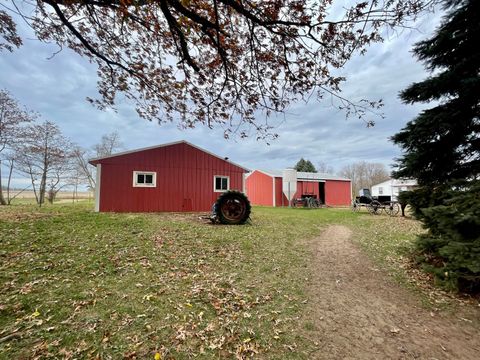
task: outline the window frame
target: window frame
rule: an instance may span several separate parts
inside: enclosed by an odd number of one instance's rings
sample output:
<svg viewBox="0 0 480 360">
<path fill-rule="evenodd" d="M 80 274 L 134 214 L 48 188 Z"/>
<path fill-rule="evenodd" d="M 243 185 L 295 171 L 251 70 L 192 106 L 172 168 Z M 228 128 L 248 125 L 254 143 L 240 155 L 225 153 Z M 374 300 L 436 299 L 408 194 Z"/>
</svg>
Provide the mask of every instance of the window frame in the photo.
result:
<svg viewBox="0 0 480 360">
<path fill-rule="evenodd" d="M 222 175 L 214 175 L 213 182 L 213 191 L 218 193 L 219 192 L 225 192 L 230 190 L 230 176 Z M 217 189 L 216 186 L 216 182 L 217 178 L 223 179 L 227 179 L 227 189 Z"/>
<path fill-rule="evenodd" d="M 140 187 L 155 188 L 156 186 L 156 172 L 148 171 L 144 171 L 134 170 L 133 173 L 133 184 L 132 182 L 133 187 Z M 152 175 L 152 183 L 139 183 L 137 182 L 138 176 L 139 175 Z"/>
</svg>

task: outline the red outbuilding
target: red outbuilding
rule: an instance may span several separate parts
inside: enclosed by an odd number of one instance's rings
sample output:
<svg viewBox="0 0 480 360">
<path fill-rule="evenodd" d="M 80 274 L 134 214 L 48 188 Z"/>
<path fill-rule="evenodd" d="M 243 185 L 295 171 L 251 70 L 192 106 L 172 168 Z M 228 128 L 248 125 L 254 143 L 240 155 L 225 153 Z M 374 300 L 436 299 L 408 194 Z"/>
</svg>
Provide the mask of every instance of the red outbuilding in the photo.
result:
<svg viewBox="0 0 480 360">
<path fill-rule="evenodd" d="M 90 164 L 95 165 L 97 169 L 96 194 L 95 210 L 103 212 L 156 212 L 169 211 L 173 212 L 208 211 L 221 193 L 227 190 L 245 191 L 244 175 L 248 170 L 224 158 L 211 153 L 185 141 L 177 142 L 129 151 L 91 160 Z"/>
<path fill-rule="evenodd" d="M 319 200 L 323 204 L 331 206 L 349 206 L 351 203 L 351 180 L 333 175 L 321 173 L 317 173 L 297 172 L 297 190 L 293 198 L 313 197 Z M 255 170 L 246 177 L 246 193 L 251 203 L 255 205 L 272 206 L 276 207 L 281 206 L 288 206 L 288 200 L 283 191 L 283 176 L 282 171 L 276 170 Z"/>
</svg>

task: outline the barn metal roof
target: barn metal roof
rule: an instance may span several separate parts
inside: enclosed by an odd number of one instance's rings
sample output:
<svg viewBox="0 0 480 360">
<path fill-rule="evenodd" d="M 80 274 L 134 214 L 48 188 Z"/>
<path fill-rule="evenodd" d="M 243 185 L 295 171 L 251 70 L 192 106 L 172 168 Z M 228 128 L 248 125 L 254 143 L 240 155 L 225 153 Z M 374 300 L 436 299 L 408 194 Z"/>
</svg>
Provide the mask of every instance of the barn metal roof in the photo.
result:
<svg viewBox="0 0 480 360">
<path fill-rule="evenodd" d="M 347 181 L 351 181 L 350 179 L 331 174 L 326 173 L 322 173 L 316 172 L 317 173 L 305 172 L 297 172 L 297 180 L 332 180 Z M 283 170 L 273 170 L 255 169 L 261 172 L 272 177 L 283 177 Z"/>
<path fill-rule="evenodd" d="M 183 143 L 202 151 L 208 154 L 217 158 L 225 161 L 246 171 L 244 172 L 249 172 L 250 170 L 225 158 L 215 154 L 209 151 L 199 147 L 189 142 L 184 140 L 168 143 L 153 146 L 142 148 L 121 152 L 102 157 L 94 158 L 89 160 L 89 163 L 93 165 L 93 162 L 98 162 L 105 159 L 116 157 L 133 153 L 150 150 L 169 146 Z"/>
</svg>

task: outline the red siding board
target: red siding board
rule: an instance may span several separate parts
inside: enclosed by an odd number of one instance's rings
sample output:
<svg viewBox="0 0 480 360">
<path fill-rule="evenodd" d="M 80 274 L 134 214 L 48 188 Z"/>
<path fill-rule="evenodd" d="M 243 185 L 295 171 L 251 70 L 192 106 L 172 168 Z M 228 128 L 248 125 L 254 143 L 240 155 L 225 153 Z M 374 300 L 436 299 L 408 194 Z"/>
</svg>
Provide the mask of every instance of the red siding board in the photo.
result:
<svg viewBox="0 0 480 360">
<path fill-rule="evenodd" d="M 273 178 L 259 171 L 255 171 L 251 174 L 250 174 L 246 180 L 246 192 L 250 202 L 254 205 L 273 206 Z"/>
<path fill-rule="evenodd" d="M 280 177 L 276 177 L 275 180 L 275 196 L 276 200 L 275 204 L 277 207 L 280 206 L 288 206 L 288 201 L 287 197 L 283 194 L 283 185 L 282 178 Z"/>
<path fill-rule="evenodd" d="M 325 184 L 325 201 L 327 205 L 336 206 L 349 206 L 351 202 L 351 185 L 350 181 L 331 180 L 327 180 Z"/>
<path fill-rule="evenodd" d="M 242 191 L 242 181 L 245 170 L 226 161 L 209 154 L 184 142 L 163 147 L 155 148 L 98 160 L 101 165 L 100 211 L 128 212 L 185 211 L 209 211 L 212 205 L 220 194 L 213 191 L 213 183 L 214 175 L 230 176 L 230 189 Z M 132 187 L 133 171 L 155 171 L 157 175 L 157 183 L 155 188 Z"/>
<path fill-rule="evenodd" d="M 316 181 L 298 181 L 297 184 L 297 191 L 295 195 L 295 197 L 300 197 L 303 195 L 316 196 L 316 198 L 319 198 L 320 194 L 319 187 L 320 182 Z"/>
</svg>

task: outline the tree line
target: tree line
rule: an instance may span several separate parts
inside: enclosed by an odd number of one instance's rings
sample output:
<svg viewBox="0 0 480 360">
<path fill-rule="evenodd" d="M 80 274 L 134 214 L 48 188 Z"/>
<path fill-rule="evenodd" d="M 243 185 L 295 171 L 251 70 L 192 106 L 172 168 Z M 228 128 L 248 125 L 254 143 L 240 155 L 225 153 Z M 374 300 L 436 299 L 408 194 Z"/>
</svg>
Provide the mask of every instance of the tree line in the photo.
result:
<svg viewBox="0 0 480 360">
<path fill-rule="evenodd" d="M 76 144 L 63 134 L 58 126 L 54 122 L 42 119 L 40 115 L 23 107 L 7 90 L 0 90 L 0 205 L 8 205 L 25 190 L 32 189 L 36 202 L 40 206 L 47 201 L 52 203 L 59 191 L 67 187 L 73 188 L 76 193 L 79 186 L 83 185 L 92 190 L 95 188 L 95 168 L 88 164 L 88 158 L 106 156 L 123 147 L 116 132 L 103 136 L 98 144 L 88 150 Z M 12 190 L 12 181 L 15 174 L 29 179 L 30 184 L 22 189 Z M 2 184 L 2 177 L 6 178 L 6 183 Z M 6 174 L 1 173 L 6 169 Z"/>
</svg>

